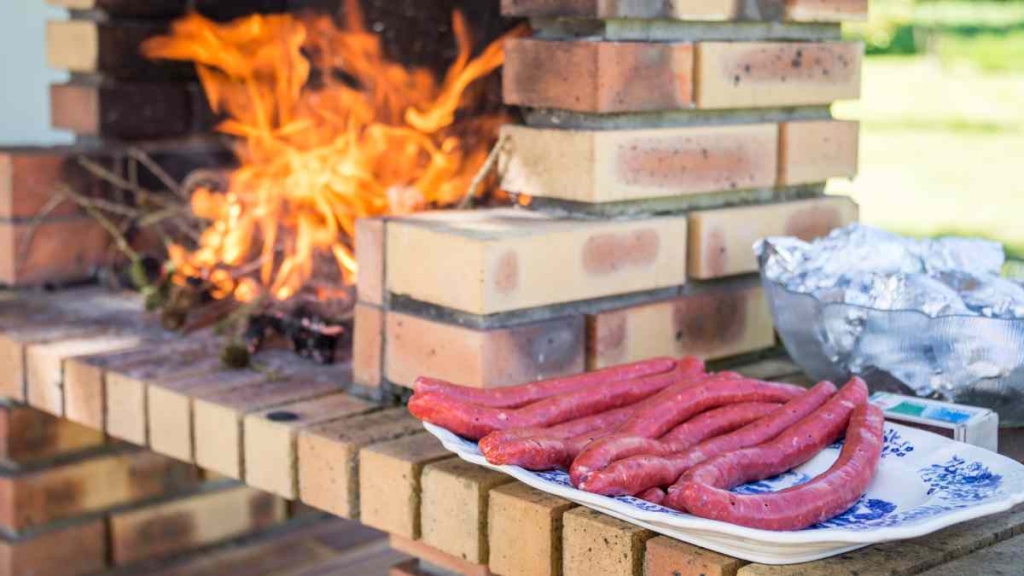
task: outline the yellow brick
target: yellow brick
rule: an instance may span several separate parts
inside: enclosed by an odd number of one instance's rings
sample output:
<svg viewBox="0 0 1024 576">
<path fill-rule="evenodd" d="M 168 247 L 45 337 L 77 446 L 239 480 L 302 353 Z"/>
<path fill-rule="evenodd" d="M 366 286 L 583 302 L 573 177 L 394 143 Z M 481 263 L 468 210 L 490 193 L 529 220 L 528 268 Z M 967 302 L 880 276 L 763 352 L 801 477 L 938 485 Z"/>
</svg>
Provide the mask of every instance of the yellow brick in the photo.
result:
<svg viewBox="0 0 1024 576">
<path fill-rule="evenodd" d="M 354 316 L 353 357 L 352 364 L 354 384 L 373 388 L 381 386 L 382 380 L 384 345 L 384 330 L 385 312 L 379 307 L 361 302 L 356 305 Z"/>
<path fill-rule="evenodd" d="M 562 515 L 574 506 L 570 501 L 531 488 L 521 483 L 516 482 L 495 488 L 490 492 L 488 529 L 490 552 L 489 565 L 492 571 L 503 576 L 559 576 L 562 572 Z"/>
<path fill-rule="evenodd" d="M 689 275 L 695 279 L 711 279 L 758 271 L 752 246 L 757 240 L 771 236 L 794 236 L 807 240 L 823 236 L 834 229 L 858 220 L 858 206 L 849 199 L 844 197 L 823 197 L 811 199 L 765 205 L 734 207 L 693 212 L 690 216 L 689 239 Z"/>
<path fill-rule="evenodd" d="M 755 189 L 774 186 L 777 173 L 778 126 L 774 124 L 754 124 L 748 125 L 616 130 L 559 130 L 510 125 L 501 128 L 510 141 L 503 162 L 506 167 L 502 184 L 505 189 L 534 196 L 590 203 L 599 203 L 670 197 L 733 190 Z"/>
<path fill-rule="evenodd" d="M 426 465 L 421 478 L 422 490 L 421 524 L 423 542 L 442 551 L 473 563 L 484 564 L 488 563 L 488 493 L 492 488 L 512 481 L 510 477 L 458 459 L 453 459 Z"/>
<path fill-rule="evenodd" d="M 584 322 L 578 317 L 556 318 L 513 327 L 482 330 L 436 321 L 388 310 L 386 322 L 385 374 L 389 382 L 410 387 L 420 375 L 438 378 L 468 386 L 487 388 L 520 384 L 526 382 L 583 372 L 585 343 Z"/>
<path fill-rule="evenodd" d="M 405 408 L 395 408 L 351 418 L 330 422 L 303 430 L 298 436 L 297 447 L 299 474 L 299 496 L 304 503 L 335 515 L 355 519 L 360 511 L 359 471 L 359 451 L 365 446 L 421 432 L 422 424 L 410 416 Z"/>
<path fill-rule="evenodd" d="M 420 478 L 423 467 L 432 462 L 453 456 L 430 434 L 417 434 L 407 437 L 364 447 L 359 454 L 359 487 L 360 523 L 414 540 L 420 538 L 420 515 L 421 493 Z"/>
<path fill-rule="evenodd" d="M 643 572 L 644 549 L 645 543 L 654 533 L 625 522 L 586 508 L 576 508 L 563 514 L 563 575 L 568 576 L 641 576 Z"/>
<path fill-rule="evenodd" d="M 702 42 L 697 45 L 697 64 L 696 99 L 698 109 L 748 108 L 829 104 L 837 100 L 858 98 L 860 94 L 860 73 L 863 44 L 856 42 Z"/>
<path fill-rule="evenodd" d="M 780 136 L 779 185 L 791 185 L 823 182 L 830 178 L 839 177 L 851 178 L 856 175 L 858 164 L 858 140 L 859 126 L 858 122 L 834 121 L 786 122 L 780 126 Z"/>
<path fill-rule="evenodd" d="M 387 283 L 392 293 L 475 314 L 488 314 L 679 285 L 686 280 L 682 261 L 686 243 L 686 223 L 683 217 L 663 217 L 634 221 L 586 221 L 561 219 L 518 210 L 502 209 L 496 210 L 436 212 L 389 222 L 387 245 Z"/>
<path fill-rule="evenodd" d="M 775 341 L 772 315 L 757 278 L 746 279 L 694 289 L 692 294 L 668 300 L 595 314 L 588 316 L 588 369 L 597 369 L 658 356 L 673 356 L 694 355 L 707 360 L 712 360 L 773 347 Z"/>
<path fill-rule="evenodd" d="M 129 334 L 98 334 L 91 336 L 56 342 L 31 345 L 26 350 L 26 368 L 28 399 L 29 404 L 36 408 L 57 416 L 62 416 L 64 412 L 64 393 L 63 388 L 64 362 L 70 358 L 106 352 L 120 351 L 141 346 L 144 342 L 142 336 Z"/>
<path fill-rule="evenodd" d="M 301 429 L 373 410 L 372 404 L 344 394 L 336 394 L 272 408 L 245 416 L 243 437 L 245 465 L 244 471 L 246 484 L 295 500 L 298 495 L 298 467 L 297 438 Z"/>
<path fill-rule="evenodd" d="M 646 546 L 644 576 L 736 576 L 737 572 L 746 562 L 732 557 L 707 550 L 663 536 L 658 536 L 647 541 Z"/>
</svg>

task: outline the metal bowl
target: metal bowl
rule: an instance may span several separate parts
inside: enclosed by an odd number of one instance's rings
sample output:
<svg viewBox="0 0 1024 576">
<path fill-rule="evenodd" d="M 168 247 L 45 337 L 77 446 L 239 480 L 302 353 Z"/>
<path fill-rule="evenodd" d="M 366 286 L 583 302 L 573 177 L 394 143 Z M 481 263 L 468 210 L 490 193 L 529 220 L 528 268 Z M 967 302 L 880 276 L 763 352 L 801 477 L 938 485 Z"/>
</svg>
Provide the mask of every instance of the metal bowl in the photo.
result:
<svg viewBox="0 0 1024 576">
<path fill-rule="evenodd" d="M 929 397 L 991 408 L 999 413 L 1001 426 L 1024 426 L 1024 320 L 965 315 L 929 316 L 917 310 L 883 310 L 843 303 L 822 302 L 814 295 L 793 291 L 761 274 L 762 281 L 779 335 L 793 360 L 812 377 L 841 383 L 855 374 L 864 378 L 872 389 Z"/>
</svg>

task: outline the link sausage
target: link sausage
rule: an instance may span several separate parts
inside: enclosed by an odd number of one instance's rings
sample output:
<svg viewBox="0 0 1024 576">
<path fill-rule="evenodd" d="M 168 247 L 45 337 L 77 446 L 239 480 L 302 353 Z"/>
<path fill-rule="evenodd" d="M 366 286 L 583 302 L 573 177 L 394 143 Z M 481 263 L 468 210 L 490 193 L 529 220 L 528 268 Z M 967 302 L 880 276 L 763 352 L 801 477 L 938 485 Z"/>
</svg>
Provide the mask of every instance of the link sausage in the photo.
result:
<svg viewBox="0 0 1024 576">
<path fill-rule="evenodd" d="M 408 411 L 417 418 L 445 428 L 454 433 L 473 440 L 477 440 L 496 430 L 549 426 L 595 414 L 635 403 L 687 378 L 676 370 L 661 374 L 617 382 L 604 386 L 581 390 L 544 399 L 520 408 L 512 409 L 486 407 L 458 401 L 443 395 L 433 394 L 415 394 L 408 404 Z"/>
<path fill-rule="evenodd" d="M 674 482 L 691 467 L 720 454 L 760 444 L 773 438 L 824 404 L 836 391 L 835 385 L 826 381 L 817 384 L 799 397 L 790 401 L 768 415 L 733 432 L 707 440 L 686 451 L 666 456 L 643 455 L 631 457 L 616 461 L 603 470 L 591 473 L 578 487 L 591 492 L 607 495 L 618 495 L 635 494 L 651 487 L 666 486 Z"/>
<path fill-rule="evenodd" d="M 664 490 L 658 487 L 654 487 L 644 491 L 636 495 L 636 498 L 659 505 L 663 504 L 666 494 Z"/>
<path fill-rule="evenodd" d="M 686 481 L 710 482 L 730 487 L 752 480 L 770 477 L 785 471 L 808 459 L 839 437 L 846 426 L 854 409 L 867 402 L 868 390 L 863 380 L 855 377 L 825 404 L 768 441 L 751 447 L 726 452 L 693 464 L 667 491 L 666 505 L 675 507 L 682 506 L 681 488 Z M 755 463 L 743 464 L 744 460 L 750 458 L 758 459 Z"/>
<path fill-rule="evenodd" d="M 628 436 L 614 435 L 615 450 L 607 456 L 609 461 L 619 460 L 633 455 L 665 455 L 683 451 L 704 440 L 730 432 L 759 419 L 781 406 L 777 403 L 763 402 L 745 402 L 713 409 L 698 415 L 677 426 L 659 439 L 651 439 L 638 436 Z M 597 441 L 602 442 L 613 440 L 608 433 Z M 585 483 L 585 478 L 581 478 L 581 488 Z"/>
<path fill-rule="evenodd" d="M 720 455 L 692 468 L 680 478 L 679 483 L 694 482 L 726 490 L 745 483 L 773 477 L 798 466 L 809 460 L 842 435 L 854 410 L 867 402 L 869 393 L 865 381 L 855 377 L 824 405 L 770 441 L 760 445 Z M 674 491 L 670 488 L 670 499 Z"/>
<path fill-rule="evenodd" d="M 547 429 L 517 429 L 492 432 L 479 441 L 481 451 L 490 463 L 500 465 L 515 465 L 532 470 L 543 470 L 568 467 L 574 458 L 592 441 L 612 433 L 638 411 L 658 404 L 662 400 L 655 395 L 630 406 L 561 424 Z M 698 385 L 711 376 L 705 375 L 688 378 L 689 385 Z"/>
<path fill-rule="evenodd" d="M 515 386 L 490 389 L 482 389 L 458 385 L 434 378 L 419 377 L 414 384 L 415 394 L 439 394 L 461 402 L 496 408 L 510 408 L 519 407 L 544 398 L 619 381 L 654 375 L 676 370 L 699 373 L 704 369 L 703 362 L 693 357 L 688 357 L 678 361 L 671 358 L 657 358 L 608 368 L 596 371 Z"/>
<path fill-rule="evenodd" d="M 754 528 L 770 530 L 799 530 L 827 520 L 849 509 L 867 489 L 876 474 L 884 442 L 884 415 L 878 407 L 864 403 L 855 409 L 847 429 L 845 443 L 838 459 L 826 472 L 806 483 L 773 493 L 750 495 L 735 494 L 724 488 L 693 481 L 684 483 L 680 491 L 682 504 L 689 512 L 698 516 Z"/>
<path fill-rule="evenodd" d="M 569 472 L 574 485 L 579 486 L 588 474 L 604 468 L 611 463 L 622 446 L 627 453 L 634 443 L 630 437 L 655 438 L 662 436 L 673 427 L 697 414 L 722 405 L 744 402 L 785 402 L 804 394 L 805 389 L 795 385 L 766 382 L 742 378 L 719 377 L 715 376 L 699 386 L 676 385 L 660 393 L 655 397 L 661 400 L 652 407 L 636 412 L 614 435 L 603 438 L 588 445 L 573 462 Z"/>
</svg>

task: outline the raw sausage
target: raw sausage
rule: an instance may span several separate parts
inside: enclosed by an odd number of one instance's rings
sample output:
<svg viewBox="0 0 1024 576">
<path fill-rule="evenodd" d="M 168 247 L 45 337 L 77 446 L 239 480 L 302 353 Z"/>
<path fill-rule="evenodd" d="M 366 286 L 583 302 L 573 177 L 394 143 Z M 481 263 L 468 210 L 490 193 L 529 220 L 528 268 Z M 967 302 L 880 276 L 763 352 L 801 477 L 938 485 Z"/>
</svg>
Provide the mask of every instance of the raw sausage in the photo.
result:
<svg viewBox="0 0 1024 576">
<path fill-rule="evenodd" d="M 500 465 L 516 465 L 532 470 L 543 470 L 565 467 L 592 441 L 612 433 L 638 411 L 658 404 L 662 400 L 656 395 L 627 407 L 568 422 L 546 429 L 517 429 L 492 432 L 479 441 L 481 451 L 490 463 Z M 710 376 L 702 375 L 687 379 L 689 385 L 694 386 L 706 381 Z"/>
<path fill-rule="evenodd" d="M 724 488 L 693 481 L 684 483 L 678 500 L 687 511 L 699 516 L 754 528 L 770 530 L 799 530 L 827 520 L 849 509 L 867 489 L 876 474 L 884 442 L 884 415 L 878 407 L 865 403 L 855 408 L 846 433 L 846 441 L 838 459 L 825 473 L 804 484 L 773 493 L 750 495 L 735 494 Z"/>
<path fill-rule="evenodd" d="M 519 407 L 544 398 L 619 381 L 659 374 L 675 370 L 698 373 L 703 372 L 703 363 L 698 359 L 690 357 L 678 361 L 671 358 L 657 358 L 608 368 L 596 371 L 515 386 L 490 389 L 481 389 L 454 384 L 437 379 L 425 377 L 418 378 L 414 385 L 415 394 L 440 394 L 455 400 L 483 406 L 499 408 Z"/>
<path fill-rule="evenodd" d="M 769 441 L 759 445 L 718 455 L 690 468 L 668 491 L 669 495 L 667 501 L 674 505 L 679 504 L 677 491 L 684 482 L 692 481 L 727 488 L 747 482 L 771 477 L 791 469 L 808 460 L 840 436 L 847 425 L 854 409 L 866 403 L 869 393 L 866 384 L 860 378 L 854 377 L 825 404 Z"/>
<path fill-rule="evenodd" d="M 637 408 L 643 406 L 643 401 L 632 405 L 569 421 L 547 428 L 520 428 L 497 431 L 486 436 L 480 442 L 480 448 L 486 453 L 487 445 L 499 443 L 515 439 L 539 435 L 543 435 L 554 438 L 565 439 L 584 434 L 597 430 L 609 428 L 614 429 L 626 421 Z M 685 357 L 677 363 L 676 371 L 689 377 L 697 378 L 704 375 L 703 370 L 704 365 L 702 361 L 693 357 Z"/>
<path fill-rule="evenodd" d="M 715 376 L 699 386 L 676 385 L 658 394 L 655 398 L 661 400 L 654 405 L 636 413 L 614 435 L 603 438 L 588 445 L 573 462 L 569 472 L 571 481 L 577 486 L 590 473 L 604 468 L 611 463 L 621 446 L 632 447 L 632 437 L 655 438 L 662 436 L 673 427 L 697 414 L 718 406 L 742 402 L 784 402 L 802 395 L 806 391 L 798 386 L 740 378 L 719 378 Z"/>
<path fill-rule="evenodd" d="M 686 376 L 675 370 L 665 373 L 612 383 L 604 386 L 586 389 L 544 399 L 517 409 L 493 408 L 458 401 L 440 394 L 414 394 L 408 405 L 408 410 L 413 416 L 444 428 L 466 438 L 477 440 L 496 430 L 549 426 L 629 405 L 684 380 Z"/>
<path fill-rule="evenodd" d="M 668 485 L 674 482 L 689 468 L 717 455 L 763 443 L 773 438 L 824 404 L 836 391 L 835 385 L 830 382 L 824 381 L 817 384 L 799 397 L 788 402 L 770 414 L 733 432 L 707 440 L 686 451 L 666 456 L 641 455 L 616 461 L 603 470 L 591 473 L 578 487 L 584 490 L 605 495 L 635 494 L 651 487 Z"/>
<path fill-rule="evenodd" d="M 659 439 L 651 439 L 638 436 L 614 436 L 616 442 L 615 451 L 608 456 L 609 462 L 638 454 L 665 455 L 682 451 L 702 441 L 737 429 L 765 416 L 781 405 L 777 403 L 763 402 L 745 402 L 713 409 L 698 415 L 677 426 Z M 602 435 L 601 442 L 608 440 L 609 433 Z"/>
<path fill-rule="evenodd" d="M 720 455 L 692 468 L 680 478 L 679 483 L 693 482 L 724 489 L 729 489 L 747 482 L 760 480 L 772 477 L 803 464 L 841 436 L 846 427 L 854 410 L 867 402 L 869 393 L 865 381 L 855 377 L 824 405 L 770 441 L 760 445 Z M 669 493 L 670 500 L 674 492 L 671 487 Z"/>
<path fill-rule="evenodd" d="M 666 496 L 665 491 L 658 487 L 653 487 L 636 495 L 636 498 L 659 505 L 662 505 Z"/>
</svg>

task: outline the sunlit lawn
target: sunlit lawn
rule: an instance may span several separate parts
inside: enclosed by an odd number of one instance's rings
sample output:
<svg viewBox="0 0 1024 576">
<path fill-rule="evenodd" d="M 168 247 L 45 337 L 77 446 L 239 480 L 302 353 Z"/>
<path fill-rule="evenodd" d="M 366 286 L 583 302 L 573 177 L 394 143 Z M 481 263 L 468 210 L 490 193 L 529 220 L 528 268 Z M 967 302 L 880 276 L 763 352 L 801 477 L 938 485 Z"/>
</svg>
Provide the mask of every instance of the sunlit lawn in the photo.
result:
<svg viewBox="0 0 1024 576">
<path fill-rule="evenodd" d="M 850 193 L 861 204 L 863 221 L 903 232 L 917 234 L 953 232 L 985 235 L 1012 244 L 1018 250 L 1024 249 L 1024 73 L 982 73 L 977 66 L 952 62 L 944 56 L 945 66 L 936 57 L 872 57 L 865 62 L 862 101 L 837 104 L 836 116 L 862 119 L 860 176 L 853 182 L 833 182 L 829 191 Z"/>
</svg>

